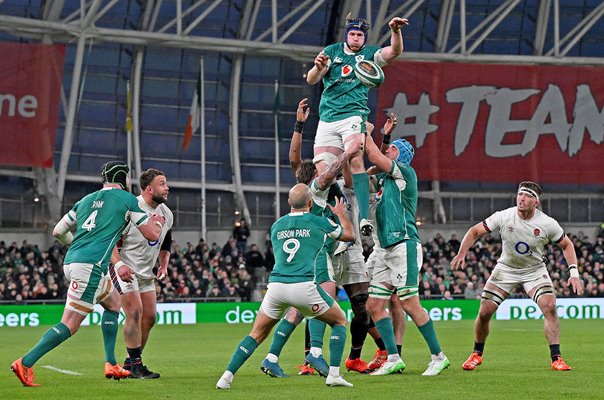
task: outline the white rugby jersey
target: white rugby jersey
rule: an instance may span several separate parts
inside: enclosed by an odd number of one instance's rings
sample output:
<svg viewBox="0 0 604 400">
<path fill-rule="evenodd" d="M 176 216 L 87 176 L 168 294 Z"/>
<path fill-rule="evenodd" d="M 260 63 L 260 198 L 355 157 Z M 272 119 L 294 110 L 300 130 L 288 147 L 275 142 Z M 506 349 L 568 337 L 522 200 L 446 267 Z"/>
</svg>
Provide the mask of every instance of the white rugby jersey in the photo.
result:
<svg viewBox="0 0 604 400">
<path fill-rule="evenodd" d="M 543 249 L 549 242 L 558 243 L 564 238 L 564 232 L 558 222 L 537 208 L 534 215 L 530 220 L 523 220 L 518 214 L 516 206 L 495 213 L 483 221 L 483 225 L 489 232 L 498 230 L 502 240 L 502 253 L 498 262 L 510 267 L 519 269 L 537 266 L 543 262 Z"/>
<path fill-rule="evenodd" d="M 144 279 L 154 279 L 153 268 L 157 261 L 162 243 L 168 231 L 172 228 L 173 222 L 173 215 L 171 211 L 165 204 L 161 204 L 154 209 L 146 203 L 141 194 L 137 198 L 140 208 L 147 213 L 156 213 L 164 216 L 165 220 L 159 240 L 155 241 L 148 241 L 131 222 L 124 231 L 122 237 L 122 247 L 120 253 L 122 261 L 133 269 L 137 277 Z"/>
</svg>

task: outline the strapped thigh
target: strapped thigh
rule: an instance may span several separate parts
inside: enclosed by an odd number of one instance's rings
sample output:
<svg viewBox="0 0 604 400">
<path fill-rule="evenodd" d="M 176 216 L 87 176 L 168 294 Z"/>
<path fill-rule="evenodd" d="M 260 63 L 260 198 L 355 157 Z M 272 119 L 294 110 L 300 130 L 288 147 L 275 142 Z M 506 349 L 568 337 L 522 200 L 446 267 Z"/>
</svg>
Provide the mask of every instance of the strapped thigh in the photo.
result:
<svg viewBox="0 0 604 400">
<path fill-rule="evenodd" d="M 551 295 L 555 296 L 555 291 L 553 287 L 553 286 L 548 285 L 544 285 L 536 289 L 532 296 L 532 300 L 536 303 L 538 304 L 538 301 L 541 296 L 546 295 Z"/>
</svg>

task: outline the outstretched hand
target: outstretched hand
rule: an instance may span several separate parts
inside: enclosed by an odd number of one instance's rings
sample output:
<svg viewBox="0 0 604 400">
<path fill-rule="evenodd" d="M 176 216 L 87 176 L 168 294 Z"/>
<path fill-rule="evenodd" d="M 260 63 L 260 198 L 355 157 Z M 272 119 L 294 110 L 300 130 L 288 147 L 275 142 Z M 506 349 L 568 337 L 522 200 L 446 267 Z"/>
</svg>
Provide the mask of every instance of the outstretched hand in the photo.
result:
<svg viewBox="0 0 604 400">
<path fill-rule="evenodd" d="M 569 278 L 568 282 L 572 288 L 573 292 L 577 294 L 578 295 L 582 295 L 584 292 L 584 288 L 582 283 L 580 279 L 578 278 L 571 278 L 573 277 Z"/>
<path fill-rule="evenodd" d="M 451 269 L 454 270 L 463 269 L 465 266 L 465 256 L 463 256 L 463 257 L 458 254 L 451 260 L 450 265 Z"/>
<path fill-rule="evenodd" d="M 408 19 L 406 18 L 395 17 L 390 20 L 390 21 L 388 25 L 393 32 L 398 33 L 402 27 L 402 26 L 409 25 Z"/>
<path fill-rule="evenodd" d="M 314 64 L 318 71 L 322 71 L 327 65 L 329 58 L 329 56 L 324 54 L 322 51 L 315 57 Z"/>
<path fill-rule="evenodd" d="M 297 121 L 304 122 L 307 120 L 309 115 L 310 111 L 308 104 L 308 98 L 304 98 L 299 102 L 297 110 Z"/>
<path fill-rule="evenodd" d="M 388 135 L 392 133 L 392 132 L 396 127 L 398 122 L 398 118 L 396 114 L 392 112 L 388 118 L 384 126 L 384 135 Z"/>
<path fill-rule="evenodd" d="M 327 204 L 329 208 L 338 218 L 345 217 L 346 215 L 346 209 L 347 209 L 345 201 L 344 202 L 344 197 L 335 197 L 334 199 L 335 205 L 333 206 L 329 203 Z"/>
</svg>

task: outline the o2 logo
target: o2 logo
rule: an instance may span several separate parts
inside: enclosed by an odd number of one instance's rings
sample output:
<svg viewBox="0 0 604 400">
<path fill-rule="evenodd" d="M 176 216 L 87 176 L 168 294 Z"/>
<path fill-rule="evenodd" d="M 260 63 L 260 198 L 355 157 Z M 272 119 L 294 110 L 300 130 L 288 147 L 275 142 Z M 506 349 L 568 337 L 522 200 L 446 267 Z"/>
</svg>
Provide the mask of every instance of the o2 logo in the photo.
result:
<svg viewBox="0 0 604 400">
<path fill-rule="evenodd" d="M 159 242 L 159 238 L 158 240 L 152 241 L 148 240 L 148 245 L 152 247 L 156 246 Z"/>
<path fill-rule="evenodd" d="M 530 250 L 530 247 L 528 243 L 524 242 L 517 242 L 515 246 L 515 249 L 518 254 L 531 256 L 532 254 L 532 250 Z"/>
</svg>

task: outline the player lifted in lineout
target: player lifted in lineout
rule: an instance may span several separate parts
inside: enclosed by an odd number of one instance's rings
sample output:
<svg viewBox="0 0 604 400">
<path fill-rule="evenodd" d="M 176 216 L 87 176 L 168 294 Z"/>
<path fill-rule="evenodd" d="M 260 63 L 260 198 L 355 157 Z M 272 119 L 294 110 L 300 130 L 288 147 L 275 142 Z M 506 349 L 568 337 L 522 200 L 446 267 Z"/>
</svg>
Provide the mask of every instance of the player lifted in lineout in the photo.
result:
<svg viewBox="0 0 604 400">
<path fill-rule="evenodd" d="M 363 143 L 366 130 L 365 124 L 370 110 L 367 104 L 369 88 L 356 78 L 353 69 L 357 62 L 363 60 L 372 60 L 381 67 L 394 61 L 403 51 L 403 41 L 401 28 L 409 23 L 406 18 L 393 17 L 388 24 L 391 31 L 390 45 L 382 48 L 367 44 L 367 35 L 371 25 L 363 18 L 351 18 L 350 13 L 346 20 L 345 29 L 346 37 L 345 41 L 326 46 L 315 58 L 314 65 L 307 73 L 307 82 L 312 86 L 322 81 L 324 86 L 319 107 L 320 120 L 317 129 L 314 146 L 314 160 L 320 173 L 353 142 Z M 363 154 L 360 153 L 350 160 L 351 171 L 353 175 L 353 184 L 358 200 L 361 233 L 366 236 L 370 235 L 373 228 L 369 220 L 369 183 L 363 160 Z"/>
</svg>

